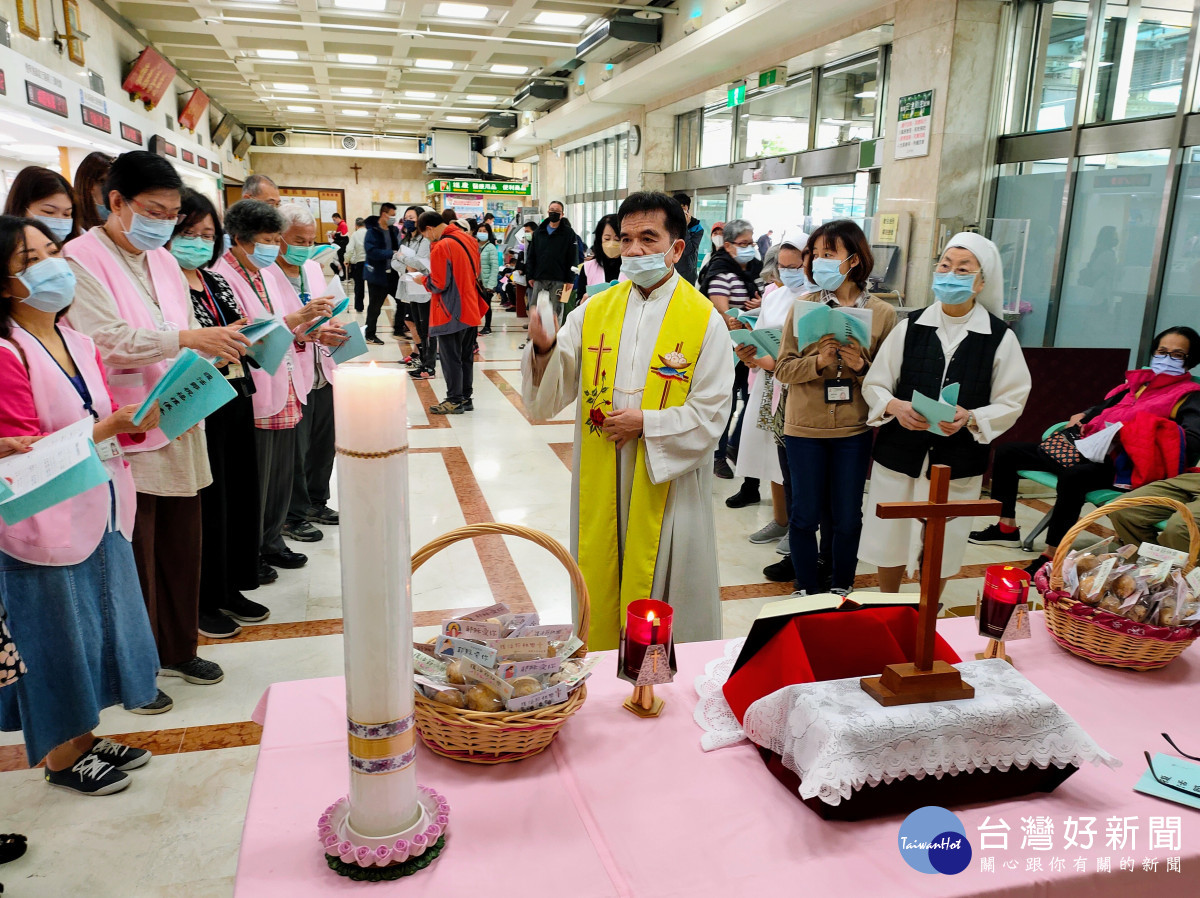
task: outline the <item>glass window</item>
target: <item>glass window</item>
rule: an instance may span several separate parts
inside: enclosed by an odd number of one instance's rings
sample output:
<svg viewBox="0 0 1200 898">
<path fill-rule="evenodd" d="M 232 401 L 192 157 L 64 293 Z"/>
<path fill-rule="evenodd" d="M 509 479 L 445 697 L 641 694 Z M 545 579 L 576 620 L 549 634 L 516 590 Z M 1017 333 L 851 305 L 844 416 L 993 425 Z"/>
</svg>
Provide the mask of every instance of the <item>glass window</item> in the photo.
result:
<svg viewBox="0 0 1200 898">
<path fill-rule="evenodd" d="M 682 170 L 692 169 L 700 166 L 700 125 L 702 110 L 697 109 L 678 115 L 676 119 L 676 170 Z"/>
<path fill-rule="evenodd" d="M 1174 113 L 1179 105 L 1192 6 L 1191 0 L 1153 0 L 1140 5 L 1139 16 L 1129 18 L 1127 3 L 1108 2 L 1106 6 L 1105 43 L 1098 73 L 1096 98 L 1089 121 L 1111 121 Z"/>
<path fill-rule="evenodd" d="M 866 233 L 870 233 L 868 219 L 869 211 L 868 204 L 870 193 L 869 172 L 859 172 L 851 183 L 815 186 L 809 189 L 810 224 L 814 227 L 831 220 L 847 218 L 855 221 Z"/>
<path fill-rule="evenodd" d="M 615 190 L 618 186 L 617 182 L 618 178 L 617 165 L 617 142 L 615 138 L 609 138 L 604 142 L 606 161 L 606 172 L 605 176 L 604 189 L 608 191 Z"/>
<path fill-rule="evenodd" d="M 713 188 L 695 192 L 691 214 L 698 219 L 704 227 L 705 236 L 701 241 L 699 249 L 699 257 L 702 261 L 712 250 L 710 237 L 713 224 L 719 221 L 723 222 L 728 220 L 728 191 L 724 188 Z"/>
<path fill-rule="evenodd" d="M 1039 54 L 1033 91 L 1035 99 L 1028 126 L 1030 130 L 1041 131 L 1070 127 L 1074 120 L 1078 88 L 1084 64 L 1084 45 L 1086 26 L 1086 7 L 1079 2 L 1057 2 L 1045 8 L 1040 25 L 1040 40 L 1045 49 Z M 1107 19 L 1102 33 L 1096 81 L 1096 103 L 1102 107 L 1107 101 L 1117 43 L 1113 19 Z"/>
<path fill-rule="evenodd" d="M 869 139 L 874 136 L 878 88 L 878 54 L 866 59 L 821 71 L 819 85 L 818 119 L 816 148 L 838 145 L 854 139 Z"/>
<path fill-rule="evenodd" d="M 1156 331 L 1183 324 L 1195 327 L 1200 313 L 1200 146 L 1188 150 L 1182 167 L 1168 250 Z"/>
<path fill-rule="evenodd" d="M 1169 154 L 1167 149 L 1084 158 L 1077 180 L 1055 345 L 1074 347 L 1128 347 L 1133 365 L 1141 334 L 1159 211 L 1161 206 Z"/>
<path fill-rule="evenodd" d="M 566 157 L 565 164 L 565 190 L 568 195 L 572 195 L 577 192 L 577 188 L 575 178 L 575 172 L 574 165 L 575 151 L 569 151 Z"/>
<path fill-rule="evenodd" d="M 808 149 L 811 105 L 811 78 L 806 78 L 800 82 L 779 90 L 757 95 L 740 108 L 738 117 L 737 158 L 741 160 L 784 154 Z"/>
<path fill-rule="evenodd" d="M 617 190 L 627 190 L 628 186 L 628 134 L 620 134 L 617 139 L 617 157 L 618 171 Z"/>
<path fill-rule="evenodd" d="M 733 110 L 716 107 L 704 110 L 702 118 L 702 134 L 700 148 L 700 167 L 706 167 L 730 163 L 733 117 Z"/>
<path fill-rule="evenodd" d="M 1019 221 L 1026 222 L 1026 244 L 1017 291 L 1020 317 L 1013 326 L 1023 347 L 1043 345 L 1054 270 L 1055 253 L 1060 239 L 1060 211 L 1065 188 L 1067 163 L 1065 159 L 1059 159 L 1006 165 L 997 180 L 996 201 L 988 236 L 999 236 L 1003 230 L 997 223 Z M 1009 264 L 1009 252 L 1016 253 L 1016 247 L 1007 247 L 1001 242 L 1002 257 L 1005 261 L 1005 282 L 1008 289 L 1015 274 L 1015 266 Z"/>
<path fill-rule="evenodd" d="M 596 162 L 594 145 L 589 144 L 584 149 L 584 165 L 583 192 L 590 192 L 595 190 L 595 176 Z"/>
</svg>

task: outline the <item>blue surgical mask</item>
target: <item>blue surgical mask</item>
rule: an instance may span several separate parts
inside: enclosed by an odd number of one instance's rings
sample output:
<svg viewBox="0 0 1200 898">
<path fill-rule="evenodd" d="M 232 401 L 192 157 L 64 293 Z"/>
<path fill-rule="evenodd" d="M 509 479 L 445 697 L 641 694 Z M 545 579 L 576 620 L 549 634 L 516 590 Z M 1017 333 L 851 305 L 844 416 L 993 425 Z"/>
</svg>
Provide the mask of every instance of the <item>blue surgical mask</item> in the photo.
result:
<svg viewBox="0 0 1200 898">
<path fill-rule="evenodd" d="M 844 282 L 847 275 L 841 272 L 840 267 L 845 260 L 819 258 L 812 261 L 813 279 L 818 287 L 825 291 L 832 292 L 837 290 Z"/>
<path fill-rule="evenodd" d="M 56 314 L 70 305 L 74 296 L 76 281 L 75 275 L 65 260 L 59 257 L 49 257 L 29 266 L 15 278 L 24 285 L 30 295 L 19 300 L 32 308 L 50 314 Z"/>
<path fill-rule="evenodd" d="M 1160 356 L 1156 355 L 1151 358 L 1150 368 L 1157 375 L 1180 375 L 1184 374 L 1186 370 L 1184 360 L 1175 359 L 1169 356 Z"/>
<path fill-rule="evenodd" d="M 213 254 L 215 241 L 196 236 L 180 236 L 173 239 L 169 250 L 183 268 L 189 270 L 199 269 L 211 261 Z"/>
<path fill-rule="evenodd" d="M 267 268 L 275 262 L 279 254 L 279 245 L 256 243 L 253 252 L 249 254 L 249 260 L 260 270 Z"/>
<path fill-rule="evenodd" d="M 142 251 L 152 251 L 163 247 L 172 238 L 176 225 L 176 221 L 155 219 L 133 212 L 131 224 L 125 231 L 126 238 L 135 249 Z"/>
<path fill-rule="evenodd" d="M 101 222 L 106 221 L 110 215 L 110 211 L 106 204 L 102 203 L 95 203 L 96 212 Z"/>
<path fill-rule="evenodd" d="M 232 238 L 230 234 L 226 233 L 224 235 L 224 252 L 229 252 L 232 247 Z"/>
<path fill-rule="evenodd" d="M 746 264 L 754 260 L 757 256 L 757 246 L 748 246 L 746 247 L 737 247 L 735 257 L 739 263 Z"/>
<path fill-rule="evenodd" d="M 35 215 L 34 217 L 37 221 L 46 226 L 59 244 L 61 244 L 69 238 L 74 228 L 74 221 L 70 218 L 63 218 L 40 215 Z"/>
<path fill-rule="evenodd" d="M 976 273 L 958 274 L 952 272 L 934 272 L 932 289 L 935 297 L 938 301 L 946 305 L 956 305 L 964 303 L 971 299 L 975 292 Z"/>
<path fill-rule="evenodd" d="M 812 292 L 813 285 L 809 282 L 806 274 L 803 268 L 795 269 L 788 269 L 780 268 L 779 273 L 780 279 L 786 288 L 803 293 L 804 292 Z"/>
<path fill-rule="evenodd" d="M 630 280 L 639 287 L 648 288 L 662 280 L 670 273 L 670 267 L 665 263 L 665 253 L 657 253 L 634 256 L 621 256 L 621 271 Z"/>
<path fill-rule="evenodd" d="M 301 266 L 311 259 L 312 257 L 320 248 L 313 246 L 306 246 L 288 245 L 286 250 L 283 255 L 285 260 L 290 264 L 296 266 Z"/>
</svg>

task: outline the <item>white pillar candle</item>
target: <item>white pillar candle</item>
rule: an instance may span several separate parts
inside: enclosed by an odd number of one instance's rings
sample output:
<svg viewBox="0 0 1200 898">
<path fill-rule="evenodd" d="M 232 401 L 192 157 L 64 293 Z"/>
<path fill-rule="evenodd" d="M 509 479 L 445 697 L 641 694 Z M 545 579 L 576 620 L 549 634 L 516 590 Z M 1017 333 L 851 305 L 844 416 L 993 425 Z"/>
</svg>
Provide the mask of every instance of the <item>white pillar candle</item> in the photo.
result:
<svg viewBox="0 0 1200 898">
<path fill-rule="evenodd" d="M 349 824 L 361 836 L 380 837 L 404 831 L 420 817 L 415 767 L 411 752 L 416 734 L 411 722 L 413 699 L 411 575 L 408 505 L 406 393 L 408 377 L 399 368 L 379 368 L 373 364 L 339 367 L 334 376 L 344 645 L 351 776 Z"/>
</svg>

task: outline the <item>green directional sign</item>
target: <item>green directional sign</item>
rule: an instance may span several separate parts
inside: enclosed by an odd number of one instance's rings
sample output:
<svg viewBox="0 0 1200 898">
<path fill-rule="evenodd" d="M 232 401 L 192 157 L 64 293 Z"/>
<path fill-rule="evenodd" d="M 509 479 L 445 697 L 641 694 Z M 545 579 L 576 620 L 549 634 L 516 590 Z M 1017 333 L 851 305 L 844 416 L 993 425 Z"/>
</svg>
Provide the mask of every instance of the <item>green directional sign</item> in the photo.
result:
<svg viewBox="0 0 1200 898">
<path fill-rule="evenodd" d="M 743 82 L 739 84 L 730 86 L 727 91 L 727 108 L 732 108 L 746 102 L 747 83 Z"/>
<path fill-rule="evenodd" d="M 427 183 L 427 193 L 456 193 L 515 196 L 531 196 L 531 184 L 524 182 L 500 182 L 465 180 L 435 179 Z"/>
</svg>

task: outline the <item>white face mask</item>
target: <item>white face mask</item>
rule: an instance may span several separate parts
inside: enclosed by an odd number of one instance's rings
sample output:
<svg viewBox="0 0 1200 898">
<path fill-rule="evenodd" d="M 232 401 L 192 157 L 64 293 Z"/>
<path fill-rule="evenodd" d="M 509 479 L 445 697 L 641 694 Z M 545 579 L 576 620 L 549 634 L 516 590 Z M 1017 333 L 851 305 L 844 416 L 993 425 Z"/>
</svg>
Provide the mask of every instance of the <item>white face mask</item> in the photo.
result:
<svg viewBox="0 0 1200 898">
<path fill-rule="evenodd" d="M 723 235 L 714 235 L 712 238 L 713 249 L 720 249 L 723 245 Z"/>
<path fill-rule="evenodd" d="M 621 262 L 621 271 L 636 285 L 643 288 L 648 288 L 658 283 L 670 274 L 671 266 L 665 262 L 665 253 L 657 253 L 634 256 L 623 256 Z"/>
</svg>

